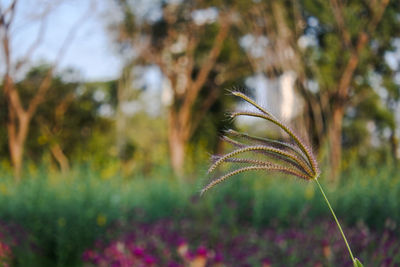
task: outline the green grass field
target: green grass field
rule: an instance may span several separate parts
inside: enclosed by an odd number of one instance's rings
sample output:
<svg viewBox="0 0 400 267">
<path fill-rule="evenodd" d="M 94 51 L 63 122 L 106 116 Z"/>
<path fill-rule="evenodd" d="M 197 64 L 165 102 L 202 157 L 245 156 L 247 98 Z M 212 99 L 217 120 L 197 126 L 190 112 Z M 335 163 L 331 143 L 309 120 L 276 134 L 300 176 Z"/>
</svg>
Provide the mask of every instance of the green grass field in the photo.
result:
<svg viewBox="0 0 400 267">
<path fill-rule="evenodd" d="M 255 173 L 235 177 L 223 185 L 212 190 L 200 199 L 199 191 L 207 180 L 201 175 L 185 182 L 174 178 L 169 171 L 161 170 L 152 177 L 123 177 L 97 172 L 84 167 L 75 169 L 66 175 L 57 174 L 43 170 L 32 174 L 19 184 L 14 183 L 10 175 L 4 175 L 0 182 L 0 240 L 9 246 L 12 252 L 12 262 L 17 266 L 81 266 L 83 252 L 93 247 L 97 240 L 112 240 L 132 231 L 132 226 L 137 224 L 137 230 L 147 225 L 151 229 L 162 222 L 166 222 L 166 232 L 176 232 L 193 247 L 204 246 L 210 247 L 222 246 L 225 259 L 234 258 L 227 252 L 238 248 L 229 242 L 241 235 L 251 235 L 252 231 L 271 231 L 275 234 L 267 238 L 256 237 L 254 243 L 264 250 L 270 246 L 268 238 L 276 238 L 277 232 L 294 231 L 308 235 L 312 246 L 321 247 L 321 242 L 336 240 L 341 241 L 336 229 L 330 229 L 331 216 L 314 184 L 279 175 Z M 370 233 L 371 241 L 389 231 L 391 236 L 399 232 L 396 228 L 400 222 L 400 176 L 393 167 L 367 168 L 355 168 L 343 173 L 341 184 L 333 189 L 326 185 L 327 193 L 340 219 L 348 230 L 358 249 L 357 254 L 381 264 L 384 260 L 373 254 L 380 247 L 363 246 L 358 234 Z M 301 241 L 288 241 L 294 248 L 290 249 L 298 252 L 290 262 L 283 253 L 289 248 L 271 247 L 269 251 L 276 249 L 281 253 L 275 253 L 270 258 L 279 262 L 278 266 L 297 266 L 301 257 Z M 257 256 L 248 257 L 247 262 L 255 267 L 264 257 L 259 250 Z M 190 224 L 180 232 L 177 226 L 184 222 Z M 324 231 L 329 228 L 333 236 L 324 236 Z M 325 263 L 320 258 L 311 253 L 310 257 Z M 156 255 L 159 263 L 168 260 Z M 311 259 L 305 266 L 314 266 Z M 171 252 L 177 249 L 170 244 Z M 147 241 L 141 239 L 144 247 Z M 342 248 L 336 248 L 339 255 Z M 243 243 L 244 248 L 250 245 Z M 86 265 L 92 264 L 87 260 Z"/>
</svg>

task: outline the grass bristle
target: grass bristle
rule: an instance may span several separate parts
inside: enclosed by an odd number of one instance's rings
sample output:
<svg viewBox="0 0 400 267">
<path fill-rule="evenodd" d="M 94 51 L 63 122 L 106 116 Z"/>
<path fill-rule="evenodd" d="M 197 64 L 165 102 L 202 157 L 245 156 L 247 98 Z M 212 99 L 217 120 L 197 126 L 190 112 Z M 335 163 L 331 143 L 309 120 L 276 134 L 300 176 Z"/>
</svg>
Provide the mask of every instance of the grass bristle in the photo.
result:
<svg viewBox="0 0 400 267">
<path fill-rule="evenodd" d="M 201 195 L 216 185 L 235 175 L 248 171 L 258 170 L 271 171 L 278 171 L 306 180 L 312 180 L 317 178 L 319 174 L 318 164 L 310 146 L 305 142 L 288 126 L 282 122 L 253 100 L 244 94 L 238 91 L 233 91 L 232 94 L 244 100 L 256 108 L 260 112 L 248 112 L 244 111 L 231 113 L 231 117 L 235 118 L 239 116 L 248 116 L 261 118 L 277 126 L 289 135 L 294 143 L 263 138 L 231 130 L 227 130 L 221 139 L 230 144 L 236 149 L 224 155 L 212 156 L 212 163 L 208 170 L 209 174 L 224 163 L 239 164 L 245 164 L 249 165 L 229 172 L 215 179 L 206 186 L 201 192 Z M 266 156 L 264 160 L 260 160 L 242 156 L 250 153 L 260 153 Z M 272 158 L 278 161 L 277 163 L 273 162 Z"/>
</svg>

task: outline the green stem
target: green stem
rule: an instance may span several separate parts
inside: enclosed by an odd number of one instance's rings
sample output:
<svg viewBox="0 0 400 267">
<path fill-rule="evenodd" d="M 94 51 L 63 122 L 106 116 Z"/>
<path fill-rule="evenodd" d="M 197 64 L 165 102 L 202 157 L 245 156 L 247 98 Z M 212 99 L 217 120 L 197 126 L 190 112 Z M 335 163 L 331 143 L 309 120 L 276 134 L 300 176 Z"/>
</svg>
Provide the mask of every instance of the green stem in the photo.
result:
<svg viewBox="0 0 400 267">
<path fill-rule="evenodd" d="M 317 178 L 313 179 L 315 180 L 326 202 L 334 218 L 342 236 L 346 245 L 353 263 L 355 263 L 355 259 L 353 255 L 350 247 L 348 243 L 344 233 L 338 220 L 331 206 L 329 201 L 326 196 Z"/>
</svg>

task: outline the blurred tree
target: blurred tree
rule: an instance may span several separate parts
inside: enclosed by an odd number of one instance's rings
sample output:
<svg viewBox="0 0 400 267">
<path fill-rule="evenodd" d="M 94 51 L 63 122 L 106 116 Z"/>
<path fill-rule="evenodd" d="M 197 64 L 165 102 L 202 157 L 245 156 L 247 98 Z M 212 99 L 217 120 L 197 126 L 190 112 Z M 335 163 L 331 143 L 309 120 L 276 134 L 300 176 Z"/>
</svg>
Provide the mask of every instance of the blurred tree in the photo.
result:
<svg viewBox="0 0 400 267">
<path fill-rule="evenodd" d="M 230 39 L 229 33 L 235 21 L 234 7 L 220 1 L 184 1 L 180 3 L 173 1 L 160 1 L 159 6 L 153 6 L 154 10 L 160 10 L 159 18 L 147 17 L 142 14 L 138 15 L 136 1 L 118 1 L 118 2 L 124 16 L 122 22 L 118 25 L 119 33 L 118 40 L 122 47 L 130 54 L 135 54 L 137 62 L 145 64 L 156 64 L 161 70 L 168 83 L 165 89 L 168 108 L 168 136 L 170 159 L 173 168 L 177 174 L 182 174 L 185 161 L 185 150 L 189 141 L 198 128 L 202 120 L 218 98 L 222 90 L 218 88 L 230 79 L 234 79 L 246 74 L 237 72 L 239 49 L 234 39 Z M 209 80 L 214 80 L 215 86 L 206 89 Z"/>
<path fill-rule="evenodd" d="M 123 16 L 113 29 L 117 33 L 117 41 L 124 56 L 129 58 L 127 66 L 142 64 L 156 64 L 161 70 L 166 81 L 164 85 L 164 96 L 168 106 L 168 137 L 171 163 L 177 173 L 181 173 L 184 165 L 185 149 L 191 140 L 204 140 L 196 132 L 199 128 L 200 122 L 206 124 L 212 113 L 221 114 L 219 108 L 220 90 L 214 89 L 233 82 L 249 74 L 249 63 L 255 73 L 262 73 L 269 77 L 278 77 L 289 70 L 295 72 L 297 79 L 296 85 L 305 102 L 305 115 L 308 131 L 312 138 L 311 142 L 320 147 L 329 146 L 329 159 L 332 181 L 336 179 L 339 170 L 343 145 L 348 146 L 348 142 L 354 134 L 349 126 L 354 124 L 353 129 L 360 129 L 357 120 L 363 120 L 362 125 L 371 125 L 367 120 L 372 120 L 379 129 L 381 137 L 387 136 L 388 130 L 392 144 L 392 151 L 396 150 L 395 126 L 393 114 L 398 96 L 398 87 L 393 80 L 397 70 L 390 68 L 385 59 L 387 52 L 393 50 L 393 40 L 399 35 L 394 31 L 399 25 L 399 4 L 387 1 L 358 1 L 348 2 L 332 0 L 328 6 L 324 1 L 251 1 L 247 2 L 217 1 L 155 1 L 149 9 L 143 8 L 145 1 L 118 0 L 118 5 Z M 248 50 L 239 50 L 239 44 L 246 36 L 256 41 Z M 381 80 L 381 85 L 374 84 L 374 76 Z M 376 93 L 377 89 L 386 92 L 386 96 Z M 248 56 L 243 60 L 244 51 Z"/>
<path fill-rule="evenodd" d="M 386 86 L 382 85 L 384 92 L 393 90 L 393 74 L 385 60 L 385 53 L 392 49 L 392 40 L 399 34 L 395 31 L 400 25 L 398 18 L 400 7 L 398 3 L 387 1 L 357 1 L 347 2 L 331 0 L 329 6 L 323 1 L 304 1 L 304 7 L 305 21 L 307 21 L 305 32 L 316 37 L 318 45 L 311 48 L 312 63 L 310 59 L 305 63 L 314 71 L 309 77 L 318 81 L 321 112 L 325 118 L 327 135 L 330 150 L 331 176 L 332 181 L 336 180 L 339 169 L 342 151 L 342 134 L 343 120 L 349 108 L 353 107 L 360 110 L 360 104 L 368 100 L 370 95 L 374 95 L 373 91 L 380 90 L 379 86 L 370 81 L 374 73 L 387 80 Z M 382 125 L 388 125 L 393 132 L 394 130 L 393 116 L 387 113 L 383 116 L 381 105 L 369 103 L 368 107 L 372 119 L 376 119 Z M 381 99 L 376 94 L 376 100 Z"/>
<path fill-rule="evenodd" d="M 18 75 L 20 75 L 21 68 L 27 64 L 34 52 L 40 44 L 46 27 L 48 13 L 53 9 L 48 7 L 39 15 L 42 19 L 40 23 L 40 28 L 36 38 L 28 49 L 25 55 L 21 58 L 17 58 L 13 53 L 12 40 L 13 42 L 13 25 L 17 10 L 18 0 L 12 0 L 7 7 L 0 4 L 0 32 L 2 56 L 4 60 L 3 86 L 2 86 L 8 110 L 7 124 L 8 142 L 11 159 L 14 169 L 16 179 L 19 180 L 21 173 L 25 142 L 29 132 L 30 124 L 39 107 L 45 100 L 50 87 L 54 69 L 58 64 L 75 35 L 78 28 L 87 17 L 87 12 L 76 23 L 66 35 L 66 37 L 58 52 L 55 62 L 48 70 L 42 81 L 38 85 L 36 92 L 32 94 L 30 99 L 22 99 L 20 94 L 15 84 Z M 93 6 L 90 6 L 89 11 L 92 11 Z"/>
<path fill-rule="evenodd" d="M 305 131 L 304 122 L 309 123 L 308 116 L 302 116 L 302 100 L 295 99 L 299 93 L 304 93 L 299 83 L 292 83 L 293 80 L 301 81 L 305 80 L 304 70 L 301 55 L 297 50 L 298 48 L 296 43 L 299 33 L 299 29 L 293 22 L 294 13 L 300 12 L 297 2 L 273 1 L 256 1 L 246 13 L 242 14 L 241 27 L 242 35 L 239 41 L 249 60 L 255 75 L 259 77 L 263 77 L 263 81 L 270 84 L 268 87 L 267 97 L 279 102 L 268 101 L 269 108 L 276 112 L 278 117 L 284 120 L 292 120 L 287 123 L 296 124 L 296 128 L 300 128 Z M 315 143 L 316 140 L 306 140 L 310 134 L 302 134 L 305 140 Z M 307 101 L 308 97 L 304 95 L 305 100 Z"/>
<path fill-rule="evenodd" d="M 281 72 L 289 70 L 296 72 L 298 88 L 306 104 L 306 117 L 311 118 L 308 125 L 309 131 L 313 137 L 312 142 L 322 146 L 327 140 L 330 152 L 329 161 L 331 168 L 331 180 L 335 181 L 339 170 L 343 144 L 348 146 L 348 142 L 342 143 L 342 133 L 343 121 L 348 110 L 354 111 L 347 118 L 347 122 L 356 126 L 359 119 L 374 120 L 381 129 L 388 128 L 391 132 L 392 143 L 396 143 L 394 134 L 395 130 L 393 102 L 398 101 L 398 88 L 393 79 L 397 71 L 390 68 L 385 59 L 387 52 L 393 50 L 393 41 L 399 34 L 396 30 L 400 25 L 398 18 L 400 6 L 397 2 L 381 1 L 355 1 L 349 2 L 333 0 L 328 4 L 324 1 L 306 1 L 258 1 L 250 11 L 247 20 L 243 21 L 243 29 L 255 36 L 268 38 L 266 48 L 271 56 L 266 58 L 249 55 L 253 68 L 258 71 L 262 71 L 268 75 L 280 75 Z M 381 85 L 373 82 L 377 78 L 382 80 Z M 376 93 L 377 90 L 383 91 L 386 97 Z M 351 129 L 347 123 L 345 130 Z"/>
<path fill-rule="evenodd" d="M 63 172 L 68 171 L 70 164 L 70 159 L 77 161 L 91 160 L 93 162 L 101 158 L 105 159 L 111 157 L 108 150 L 99 150 L 97 146 L 101 142 L 106 148 L 107 140 L 113 140 L 108 133 L 112 130 L 112 123 L 110 111 L 114 105 L 111 91 L 115 93 L 116 81 L 107 82 L 82 84 L 76 81 L 78 74 L 72 70 L 67 70 L 57 75 L 53 75 L 50 82 L 50 87 L 58 90 L 49 90 L 46 95 L 46 100 L 37 109 L 35 116 L 31 120 L 25 148 L 26 154 L 33 161 L 39 164 L 46 154 L 50 153 Z M 36 93 L 36 89 L 48 72 L 49 65 L 40 65 L 29 70 L 24 79 L 14 84 L 22 101 L 29 99 Z M 0 116 L 6 118 L 8 112 L 6 108 L 0 112 Z M 7 139 L 1 138 L 1 148 L 7 143 Z M 6 98 L 2 94 L 0 102 L 5 102 Z M 97 139 L 100 135 L 104 137 L 109 136 L 107 139 Z"/>
</svg>

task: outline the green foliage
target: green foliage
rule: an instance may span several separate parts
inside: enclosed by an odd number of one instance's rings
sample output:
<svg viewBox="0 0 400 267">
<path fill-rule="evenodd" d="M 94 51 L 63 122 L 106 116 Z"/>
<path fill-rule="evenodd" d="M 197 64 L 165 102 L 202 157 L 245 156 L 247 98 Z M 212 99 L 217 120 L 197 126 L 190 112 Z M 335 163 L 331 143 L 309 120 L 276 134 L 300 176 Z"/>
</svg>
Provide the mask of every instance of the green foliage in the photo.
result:
<svg viewBox="0 0 400 267">
<path fill-rule="evenodd" d="M 400 5 L 390 0 L 378 24 L 372 19 L 384 5 L 384 2 L 374 3 L 367 1 L 352 1 L 341 4 L 338 13 L 342 20 L 342 26 L 335 16 L 333 4 L 328 4 L 324 1 L 314 1 L 304 0 L 297 5 L 301 10 L 306 25 L 304 32 L 307 36 L 315 38 L 317 44 L 308 46 L 302 53 L 308 79 L 316 81 L 319 87 L 318 92 L 312 92 L 316 96 L 321 98 L 329 94 L 328 103 L 321 103 L 325 123 L 329 124 L 329 117 L 333 107 L 343 101 L 347 108 L 345 113 L 343 133 L 343 146 L 345 154 L 348 152 L 353 153 L 355 148 L 360 150 L 358 156 L 364 158 L 364 149 L 372 149 L 371 139 L 377 132 L 377 137 L 385 146 L 390 146 L 388 134 L 384 135 L 382 131 L 390 132 L 389 136 L 393 135 L 395 131 L 394 115 L 395 111 L 393 103 L 399 100 L 399 87 L 394 78 L 399 69 L 392 69 L 387 63 L 387 53 L 394 50 L 394 42 L 399 36 L 397 29 L 400 25 L 398 18 Z M 340 79 L 346 68 L 350 57 L 356 48 L 362 32 L 369 39 L 366 45 L 360 53 L 359 60 L 349 87 L 350 94 L 348 100 L 342 99 L 334 94 L 338 88 Z M 375 123 L 376 131 L 367 131 L 367 123 Z M 344 39 L 344 34 L 348 34 L 348 43 Z"/>
<path fill-rule="evenodd" d="M 197 155 L 210 150 L 216 150 L 219 144 L 218 135 L 228 123 L 220 119 L 225 112 L 225 108 L 231 104 L 226 96 L 223 88 L 228 88 L 235 84 L 243 84 L 246 75 L 250 74 L 250 68 L 245 56 L 237 41 L 241 34 L 235 26 L 231 27 L 223 41 L 221 50 L 215 60 L 209 55 L 221 49 L 212 50 L 215 45 L 215 40 L 224 24 L 231 18 L 217 18 L 206 23 L 198 24 L 194 21 L 192 16 L 193 12 L 208 8 L 212 8 L 222 16 L 226 12 L 232 13 L 232 7 L 236 5 L 230 1 L 211 1 L 199 2 L 193 1 L 177 3 L 166 1 L 155 1 L 153 9 L 149 8 L 148 13 L 144 13 L 133 1 L 116 1 L 123 16 L 123 20 L 116 26 L 119 36 L 116 41 L 124 55 L 130 55 L 136 49 L 135 44 L 144 39 L 149 40 L 148 46 L 146 50 L 151 51 L 152 56 L 142 51 L 135 51 L 139 54 L 129 63 L 140 66 L 154 64 L 159 67 L 172 86 L 172 101 L 166 108 L 169 113 L 170 118 L 163 117 L 167 122 L 164 126 L 171 129 L 182 127 L 178 132 L 185 133 L 184 142 L 188 150 L 185 167 L 189 170 L 195 170 L 198 163 L 204 163 L 204 158 Z M 188 122 L 173 123 L 172 114 L 182 114 L 186 112 L 190 115 L 177 115 L 178 119 L 190 118 Z M 163 14 L 157 19 L 150 19 L 147 15 L 158 8 Z M 182 111 L 183 103 L 189 103 L 190 111 Z M 185 99 L 191 99 L 190 95 L 195 96 L 194 104 Z M 197 94 L 197 84 L 201 85 L 201 91 Z M 159 133 L 167 133 L 164 129 L 160 128 Z M 146 154 L 156 154 L 157 152 L 152 151 Z M 205 72 L 207 77 L 201 78 Z"/>
<path fill-rule="evenodd" d="M 16 187 L 11 181 L 3 181 L 1 185 L 2 191 L 2 198 L 1 218 L 6 221 L 19 223 L 29 232 L 34 233 L 30 241 L 38 247 L 38 255 L 22 255 L 18 257 L 18 264 L 25 267 L 28 262 L 22 261 L 28 256 L 29 266 L 56 266 L 54 260 L 57 259 L 57 264 L 64 266 L 71 266 L 80 261 L 79 255 L 81 251 L 92 243 L 95 238 L 103 233 L 106 226 L 121 216 L 122 209 L 126 204 L 117 193 L 117 189 L 111 183 L 92 178 L 91 173 L 83 171 L 79 174 L 86 178 L 74 176 L 72 172 L 70 177 L 39 177 L 34 177 Z M 21 252 L 27 254 L 30 250 Z M 41 262 L 45 259 L 50 262 Z"/>
<path fill-rule="evenodd" d="M 123 19 L 110 26 L 110 33 L 114 36 L 129 69 L 158 62 L 146 56 L 130 60 L 136 42 L 148 38 L 157 55 L 161 55 L 181 40 L 179 36 L 200 41 L 194 51 L 192 77 L 196 76 L 210 50 L 220 26 L 220 22 L 198 25 L 189 22 L 192 11 L 213 7 L 222 13 L 230 10 L 236 17 L 215 65 L 209 74 L 192 110 L 194 115 L 200 114 L 200 120 L 193 116 L 196 122 L 187 152 L 188 170 L 196 170 L 198 164 L 204 164 L 207 152 L 214 153 L 222 148 L 218 136 L 222 130 L 232 127 L 232 122 L 224 118 L 226 109 L 233 109 L 233 102 L 225 93 L 224 89 L 243 85 L 246 78 L 254 72 L 246 54 L 240 46 L 238 41 L 245 35 L 254 34 L 252 26 L 257 21 L 268 26 L 268 31 L 261 30 L 258 34 L 271 34 L 271 44 L 276 42 L 273 36 L 280 26 L 274 21 L 273 4 L 269 1 L 242 1 L 214 0 L 198 2 L 191 1 L 174 4 L 169 1 L 155 1 L 146 14 L 139 14 L 135 0 L 116 0 Z M 102 116 L 99 111 L 108 106 L 114 112 L 117 104 L 117 81 L 82 83 L 75 71 L 67 70 L 53 76 L 51 87 L 33 119 L 27 141 L 25 158 L 36 163 L 56 163 L 50 151 L 52 146 L 58 144 L 72 164 L 80 164 L 90 159 L 91 163 L 100 166 L 121 156 L 127 173 L 137 170 L 148 172 L 155 166 L 161 165 L 168 161 L 166 140 L 168 124 L 166 116 L 152 118 L 140 112 L 129 119 L 127 147 L 120 156 L 115 143 L 115 116 Z M 375 31 L 369 32 L 366 26 L 371 20 L 372 11 L 368 2 L 357 0 L 343 4 L 343 18 L 349 32 L 351 44 L 355 45 L 360 32 L 366 29 L 370 40 L 361 54 L 359 63 L 351 83 L 351 96 L 348 102 L 343 128 L 344 164 L 350 159 L 364 163 L 371 154 L 376 158 L 396 146 L 388 142 L 397 127 L 394 118 L 396 101 L 400 98 L 399 86 L 393 80 L 398 70 L 391 69 L 385 59 L 388 52 L 395 51 L 399 25 L 399 6 L 394 0 L 389 3 Z M 318 92 L 308 92 L 307 97 L 313 98 L 321 109 L 322 136 L 312 136 L 312 140 L 319 144 L 319 138 L 326 139 L 331 107 L 337 99 L 329 95 L 337 89 L 338 81 L 352 51 L 345 45 L 330 5 L 321 0 L 315 1 L 306 0 L 293 2 L 294 1 L 278 1 L 284 10 L 288 28 L 293 36 L 293 45 L 300 58 L 305 83 L 310 80 L 318 83 Z M 48 69 L 48 65 L 40 65 L 33 68 L 16 84 L 25 107 L 34 94 Z M 3 162 L 8 161 L 7 118 L 7 107 L 3 93 L 0 97 L 0 156 Z M 295 46 L 303 35 L 315 38 L 316 42 L 303 49 Z M 217 92 L 217 100 L 203 115 L 201 111 L 206 104 L 209 94 Z M 148 18 L 156 8 L 161 8 L 167 15 L 157 21 Z M 265 16 L 266 20 L 249 16 L 251 10 L 262 6 L 260 16 Z M 378 149 L 371 147 L 371 138 L 375 133 L 381 142 Z M 184 52 L 171 53 L 171 62 L 181 57 L 186 61 Z M 366 128 L 372 123 L 376 124 L 376 130 L 373 134 Z M 105 99 L 97 100 L 93 98 L 101 92 Z M 166 69 L 174 68 L 165 63 Z M 60 112 L 64 103 L 65 113 Z M 272 75 L 280 75 L 281 69 Z M 166 23 L 167 18 L 175 23 Z M 325 99 L 323 104 L 317 99 Z M 179 106 L 182 101 L 174 103 Z"/>
<path fill-rule="evenodd" d="M 157 169 L 157 166 L 162 166 L 168 164 L 168 155 L 167 130 L 166 123 L 163 118 L 151 116 L 143 111 L 139 111 L 128 119 L 128 123 L 133 127 L 128 127 L 126 135 L 128 139 L 128 144 L 132 145 L 132 150 L 129 159 L 123 163 L 131 168 L 127 173 L 137 173 L 137 172 L 149 175 L 153 169 Z"/>
<path fill-rule="evenodd" d="M 16 185 L 11 177 L 3 175 L 0 185 L 0 220 L 20 224 L 30 235 L 30 240 L 35 245 L 37 253 L 33 254 L 27 249 L 16 250 L 18 266 L 26 266 L 28 261 L 30 266 L 73 266 L 77 264 L 84 249 L 92 246 L 93 242 L 106 233 L 105 229 L 133 220 L 140 222 L 150 222 L 165 218 L 171 218 L 175 221 L 191 219 L 202 224 L 207 224 L 213 232 L 222 227 L 234 232 L 244 225 L 250 225 L 261 228 L 269 225 L 283 227 L 295 224 L 308 227 L 321 218 L 330 218 L 330 214 L 313 184 L 274 175 L 262 176 L 249 174 L 245 176 L 238 175 L 228 183 L 222 185 L 209 193 L 206 198 L 199 198 L 199 190 L 205 181 L 198 181 L 195 186 L 190 182 L 177 181 L 168 169 L 160 169 L 152 174 L 153 178 L 138 175 L 129 179 L 120 177 L 118 173 L 110 176 L 107 171 L 97 172 L 85 167 L 73 169 L 69 174 L 64 176 L 50 171 L 43 167 L 22 183 Z M 342 183 L 335 189 L 328 190 L 327 194 L 330 199 L 340 221 L 348 226 L 363 223 L 376 230 L 384 228 L 386 224 L 400 223 L 399 206 L 398 200 L 400 195 L 400 176 L 392 167 L 387 166 L 373 167 L 366 168 L 353 168 L 343 174 Z"/>
<path fill-rule="evenodd" d="M 79 162 L 90 160 L 95 163 L 110 156 L 109 150 L 99 150 L 99 143 L 106 147 L 111 147 L 112 121 L 107 117 L 101 115 L 99 111 L 103 105 L 115 106 L 115 82 L 92 83 L 84 84 L 76 80 L 79 75 L 72 70 L 67 70 L 52 77 L 50 88 L 32 120 L 25 148 L 26 152 L 26 158 L 38 164 L 45 162 L 55 162 L 51 157 L 51 147 L 58 144 L 67 158 Z M 27 74 L 25 78 L 16 84 L 17 89 L 24 105 L 28 106 L 28 101 L 33 97 L 48 71 L 48 66 L 40 65 L 32 68 Z M 8 159 L 8 152 L 6 126 L 8 110 L 3 107 L 0 111 L 1 124 L 0 135 L 0 156 Z M 96 99 L 95 94 L 105 94 L 102 99 Z M 5 102 L 4 95 L 0 94 L 0 102 Z"/>
</svg>

